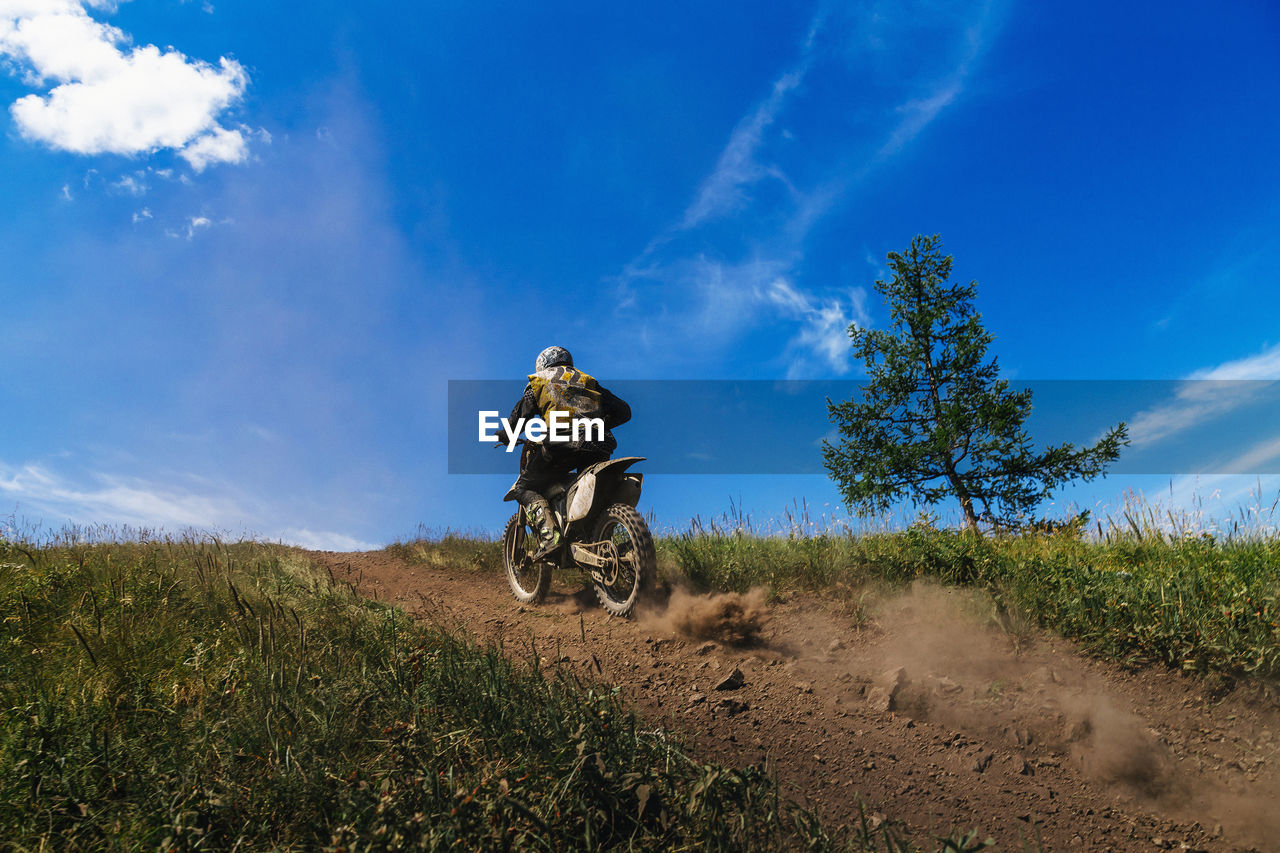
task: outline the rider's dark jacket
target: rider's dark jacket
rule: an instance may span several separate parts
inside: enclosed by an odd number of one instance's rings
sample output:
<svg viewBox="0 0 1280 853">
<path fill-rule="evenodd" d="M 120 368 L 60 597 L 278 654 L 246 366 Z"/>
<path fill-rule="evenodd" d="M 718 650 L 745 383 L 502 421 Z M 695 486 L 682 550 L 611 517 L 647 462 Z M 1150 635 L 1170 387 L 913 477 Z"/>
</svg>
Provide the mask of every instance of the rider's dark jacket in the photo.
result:
<svg viewBox="0 0 1280 853">
<path fill-rule="evenodd" d="M 570 396 L 579 395 L 593 411 L 585 411 L 581 414 L 601 417 L 605 427 L 602 441 L 584 441 L 571 447 L 548 442 L 544 446 L 551 455 L 559 455 L 565 452 L 599 452 L 610 456 L 618 445 L 611 429 L 630 420 L 632 411 L 627 403 L 600 385 L 590 376 L 575 369 L 561 366 L 531 376 L 522 396 L 513 409 L 508 421 L 513 424 L 535 416 L 546 417 L 548 405 L 553 405 L 549 395 L 553 387 L 562 392 L 567 390 Z"/>
</svg>

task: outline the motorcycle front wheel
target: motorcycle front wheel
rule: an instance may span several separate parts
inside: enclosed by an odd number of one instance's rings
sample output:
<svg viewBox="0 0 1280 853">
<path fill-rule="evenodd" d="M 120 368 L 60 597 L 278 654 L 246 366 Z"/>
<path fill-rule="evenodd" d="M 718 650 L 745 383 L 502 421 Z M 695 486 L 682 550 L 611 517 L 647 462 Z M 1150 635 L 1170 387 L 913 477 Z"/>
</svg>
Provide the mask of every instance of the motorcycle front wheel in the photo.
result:
<svg viewBox="0 0 1280 853">
<path fill-rule="evenodd" d="M 525 517 L 524 510 L 520 508 L 509 520 L 504 531 L 503 548 L 505 570 L 508 581 L 515 598 L 522 603 L 539 604 L 543 601 L 549 589 L 553 566 L 546 560 L 536 563 L 531 559 L 528 548 L 533 532 Z"/>
<path fill-rule="evenodd" d="M 608 566 L 600 569 L 593 581 L 596 593 L 604 609 L 612 615 L 625 617 L 631 613 L 644 590 L 652 584 L 656 576 L 656 553 L 651 534 L 644 520 L 632 506 L 622 503 L 610 505 L 601 515 L 596 525 L 594 541 L 612 543 Z"/>
</svg>

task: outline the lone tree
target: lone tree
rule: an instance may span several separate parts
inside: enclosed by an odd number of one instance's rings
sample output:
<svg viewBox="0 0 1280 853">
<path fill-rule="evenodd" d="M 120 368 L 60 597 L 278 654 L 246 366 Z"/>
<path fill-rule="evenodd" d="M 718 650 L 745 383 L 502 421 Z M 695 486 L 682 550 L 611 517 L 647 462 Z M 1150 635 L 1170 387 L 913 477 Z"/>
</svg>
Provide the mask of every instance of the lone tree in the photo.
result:
<svg viewBox="0 0 1280 853">
<path fill-rule="evenodd" d="M 1029 513 L 1059 485 L 1077 479 L 1088 481 L 1100 475 L 1129 441 L 1122 421 L 1093 446 L 1079 449 L 1068 443 L 1037 452 L 1022 425 L 1031 411 L 1031 390 L 1011 391 L 1006 380 L 999 379 L 996 359 L 985 355 L 992 338 L 973 307 L 977 282 L 964 285 L 948 282 L 953 258 L 941 255 L 939 235 L 915 237 L 905 253 L 889 252 L 893 281 L 874 283 L 891 309 L 892 330 L 866 330 L 851 324 L 848 331 L 856 355 L 865 362 L 868 378 L 861 399 L 828 404 L 829 416 L 838 428 L 839 443 L 822 442 L 825 464 L 848 506 L 863 515 L 885 510 L 904 497 L 914 505 L 934 504 L 950 494 L 958 500 L 968 527 L 977 531 L 979 523 L 1008 528 L 1024 524 Z"/>
</svg>

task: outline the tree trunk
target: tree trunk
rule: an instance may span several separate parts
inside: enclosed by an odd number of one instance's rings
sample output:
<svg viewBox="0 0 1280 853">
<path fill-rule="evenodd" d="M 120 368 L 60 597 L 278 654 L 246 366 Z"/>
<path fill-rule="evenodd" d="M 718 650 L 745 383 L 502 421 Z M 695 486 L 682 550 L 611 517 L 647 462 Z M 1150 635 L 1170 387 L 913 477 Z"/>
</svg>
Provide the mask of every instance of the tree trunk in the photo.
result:
<svg viewBox="0 0 1280 853">
<path fill-rule="evenodd" d="M 946 467 L 947 477 L 956 493 L 961 505 L 967 527 L 975 533 L 979 532 L 978 521 L 973 505 L 973 501 L 965 488 L 957 473 L 951 460 L 948 460 Z"/>
<path fill-rule="evenodd" d="M 942 407 L 939 390 L 939 383 L 932 357 L 932 335 L 921 333 L 914 323 L 909 321 L 911 332 L 921 349 L 931 397 L 933 403 L 935 423 L 941 421 Z M 973 506 L 973 502 L 955 468 L 954 448 L 948 446 L 943 464 L 947 479 L 959 499 L 967 527 L 975 533 L 979 532 L 977 517 Z M 915 282 L 917 293 L 917 304 L 923 304 L 923 283 L 917 278 Z"/>
</svg>

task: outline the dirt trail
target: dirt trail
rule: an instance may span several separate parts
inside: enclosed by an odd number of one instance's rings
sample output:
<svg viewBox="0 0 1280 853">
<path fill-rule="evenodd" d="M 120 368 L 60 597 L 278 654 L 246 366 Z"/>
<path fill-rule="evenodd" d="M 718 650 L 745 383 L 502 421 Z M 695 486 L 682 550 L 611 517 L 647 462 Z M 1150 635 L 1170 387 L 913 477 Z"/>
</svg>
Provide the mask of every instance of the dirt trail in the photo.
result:
<svg viewBox="0 0 1280 853">
<path fill-rule="evenodd" d="M 889 817 L 917 838 L 975 828 L 1007 850 L 1280 850 L 1280 705 L 1271 689 L 1249 684 L 1215 697 L 1208 683 L 1153 668 L 1134 673 L 1082 656 L 1069 642 L 1029 629 L 998 631 L 989 605 L 968 592 L 922 587 L 879 605 L 875 618 L 860 627 L 826 601 L 807 600 L 766 607 L 762 597 L 708 598 L 678 594 L 628 620 L 609 618 L 582 585 L 556 585 L 543 606 L 526 608 L 512 599 L 501 574 L 408 564 L 387 553 L 345 554 L 321 552 L 311 554 L 368 594 L 400 605 L 416 614 L 527 650 L 531 641 L 541 657 L 618 686 L 642 716 L 688 733 L 703 758 L 736 765 L 767 762 L 796 799 L 815 806 L 831 822 L 856 821 L 860 795 L 873 825 Z M 758 643 L 742 648 L 694 636 L 728 625 L 724 639 L 762 627 Z"/>
</svg>

